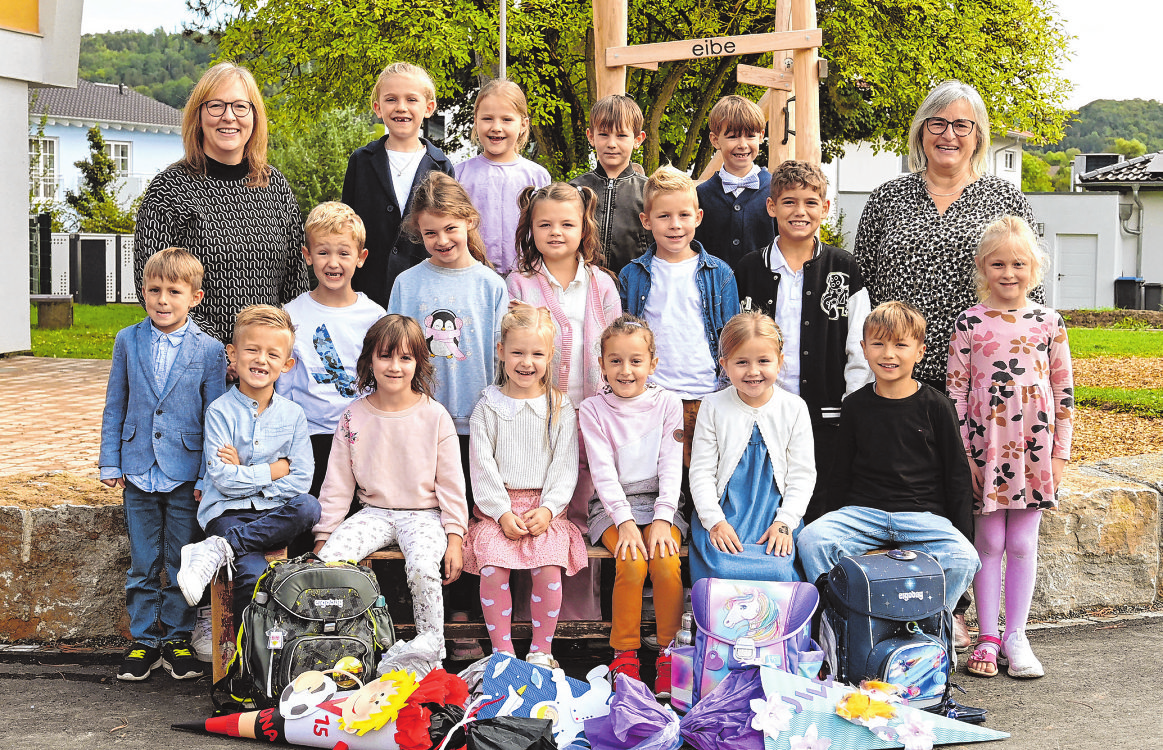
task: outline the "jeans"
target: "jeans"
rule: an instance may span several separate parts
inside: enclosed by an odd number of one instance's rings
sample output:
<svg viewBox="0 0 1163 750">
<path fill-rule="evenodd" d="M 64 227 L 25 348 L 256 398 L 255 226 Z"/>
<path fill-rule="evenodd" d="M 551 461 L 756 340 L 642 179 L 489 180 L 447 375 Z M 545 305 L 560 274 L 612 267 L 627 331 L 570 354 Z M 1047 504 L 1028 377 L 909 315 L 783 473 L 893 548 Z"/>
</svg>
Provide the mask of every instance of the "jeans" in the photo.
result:
<svg viewBox="0 0 1163 750">
<path fill-rule="evenodd" d="M 808 582 L 815 582 L 819 576 L 828 573 L 842 557 L 862 554 L 870 550 L 892 545 L 907 549 L 923 551 L 935 558 L 945 572 L 945 605 L 950 611 L 968 587 L 981 564 L 975 548 L 945 517 L 926 512 L 888 512 L 862 506 L 849 506 L 826 514 L 806 527 L 798 539 L 798 551 Z"/>
<path fill-rule="evenodd" d="M 131 561 L 126 580 L 126 605 L 130 623 L 130 633 L 133 640 L 155 648 L 165 641 L 190 638 L 195 620 L 195 611 L 188 606 L 176 580 L 181 561 L 181 548 L 202 537 L 196 518 L 197 504 L 193 496 L 194 482 L 185 482 L 169 492 L 146 492 L 126 481 L 124 493 L 124 503 Z M 162 589 L 160 576 L 164 562 L 169 583 Z"/>
<path fill-rule="evenodd" d="M 308 494 L 303 494 L 286 501 L 282 506 L 267 510 L 241 510 L 227 511 L 209 521 L 206 527 L 207 536 L 213 535 L 223 537 L 231 547 L 235 555 L 234 590 L 243 595 L 234 597 L 236 607 L 249 601 L 256 583 L 268 566 L 265 556 L 266 551 L 283 547 L 297 535 L 310 530 L 320 519 L 321 507 L 316 498 Z"/>
</svg>

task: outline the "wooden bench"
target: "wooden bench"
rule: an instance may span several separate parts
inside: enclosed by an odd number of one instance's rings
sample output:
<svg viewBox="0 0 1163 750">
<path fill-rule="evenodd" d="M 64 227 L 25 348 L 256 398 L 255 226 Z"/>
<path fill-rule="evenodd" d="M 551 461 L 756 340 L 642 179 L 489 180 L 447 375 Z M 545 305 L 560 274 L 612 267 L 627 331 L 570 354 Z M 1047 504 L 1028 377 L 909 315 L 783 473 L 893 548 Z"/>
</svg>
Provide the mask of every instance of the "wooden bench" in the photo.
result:
<svg viewBox="0 0 1163 750">
<path fill-rule="evenodd" d="M 233 615 L 234 592 L 232 582 L 227 582 L 224 571 L 220 570 L 211 584 L 212 661 L 213 679 L 215 683 L 226 676 L 228 665 L 235 652 L 237 631 Z M 268 562 L 287 559 L 287 548 L 268 551 L 265 555 Z"/>
<path fill-rule="evenodd" d="M 70 328 L 73 324 L 73 299 L 71 295 L 49 295 L 30 295 L 30 303 L 35 304 L 37 309 L 37 328 L 46 330 L 65 329 Z"/>
</svg>

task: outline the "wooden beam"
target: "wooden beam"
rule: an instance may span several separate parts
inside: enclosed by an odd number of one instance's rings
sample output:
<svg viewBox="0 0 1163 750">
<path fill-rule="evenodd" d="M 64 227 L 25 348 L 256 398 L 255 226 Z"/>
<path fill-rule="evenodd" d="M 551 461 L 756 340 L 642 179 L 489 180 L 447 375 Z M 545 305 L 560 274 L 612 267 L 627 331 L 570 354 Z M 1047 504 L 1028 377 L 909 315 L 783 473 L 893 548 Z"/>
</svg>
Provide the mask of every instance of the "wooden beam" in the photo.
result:
<svg viewBox="0 0 1163 750">
<path fill-rule="evenodd" d="M 593 0 L 594 43 L 595 55 L 595 91 L 593 95 L 593 102 L 612 94 L 624 94 L 626 90 L 626 68 L 627 62 L 615 60 L 611 62 L 609 55 L 609 48 L 623 48 L 627 43 L 627 0 Z"/>
<path fill-rule="evenodd" d="M 821 161 L 821 149 L 819 93 L 819 82 L 816 47 L 797 48 L 793 56 L 794 62 L 793 71 L 795 100 L 796 159 L 819 165 Z M 792 0 L 792 27 L 798 29 L 810 29 L 816 26 L 816 10 L 814 0 Z"/>
<path fill-rule="evenodd" d="M 771 90 L 767 109 L 769 113 L 768 127 L 769 137 L 769 159 L 768 168 L 771 172 L 794 154 L 795 142 L 794 135 L 788 135 L 788 144 L 783 144 L 784 130 L 785 126 L 783 112 L 789 98 L 789 92 L 776 89 Z M 777 0 L 775 30 L 776 32 L 791 30 L 791 9 L 790 0 Z M 785 67 L 785 62 L 791 59 L 792 52 L 785 50 L 773 52 L 772 65 L 774 70 L 790 74 L 791 68 Z"/>
<path fill-rule="evenodd" d="M 744 84 L 763 86 L 767 88 L 788 91 L 792 90 L 792 77 L 789 73 L 778 70 L 741 64 L 736 67 L 736 75 L 739 83 Z"/>
<path fill-rule="evenodd" d="M 643 62 L 641 63 L 636 63 L 628 66 L 648 70 L 657 71 L 660 65 L 656 62 Z"/>
<path fill-rule="evenodd" d="M 768 52 L 774 49 L 798 50 L 807 49 L 813 50 L 822 45 L 822 30 L 815 28 L 804 30 L 686 40 L 649 44 L 606 48 L 605 64 L 609 67 L 632 65 L 643 62 L 662 62 Z M 598 6 L 595 2 L 595 18 L 597 18 Z M 611 0 L 598 0 L 598 2 L 608 2 Z"/>
</svg>

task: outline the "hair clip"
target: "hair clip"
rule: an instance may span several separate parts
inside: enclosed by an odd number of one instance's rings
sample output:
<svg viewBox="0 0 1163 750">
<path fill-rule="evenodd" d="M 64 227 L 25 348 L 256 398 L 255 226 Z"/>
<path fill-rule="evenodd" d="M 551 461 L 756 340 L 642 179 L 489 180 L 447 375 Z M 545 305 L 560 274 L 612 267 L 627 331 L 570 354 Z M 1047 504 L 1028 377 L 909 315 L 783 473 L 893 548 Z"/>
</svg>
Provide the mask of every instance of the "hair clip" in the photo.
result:
<svg viewBox="0 0 1163 750">
<path fill-rule="evenodd" d="M 621 324 L 628 327 L 634 327 L 645 328 L 642 324 L 635 321 L 625 321 Z"/>
</svg>

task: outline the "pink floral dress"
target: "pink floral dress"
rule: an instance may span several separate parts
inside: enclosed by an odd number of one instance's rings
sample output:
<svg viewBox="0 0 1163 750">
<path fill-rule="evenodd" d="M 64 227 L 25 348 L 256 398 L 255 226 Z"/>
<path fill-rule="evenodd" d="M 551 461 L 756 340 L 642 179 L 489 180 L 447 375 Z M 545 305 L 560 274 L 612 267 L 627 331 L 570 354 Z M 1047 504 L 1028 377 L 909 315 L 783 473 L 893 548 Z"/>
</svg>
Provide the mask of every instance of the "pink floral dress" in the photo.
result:
<svg viewBox="0 0 1163 750">
<path fill-rule="evenodd" d="M 980 303 L 962 313 L 955 321 L 949 353 L 947 383 L 950 397 L 954 400 L 969 461 L 983 472 L 984 495 L 975 502 L 975 513 L 984 514 L 1007 509 L 1049 509 L 1057 507 L 1050 458 L 1070 458 L 1073 406 L 1072 368 L 1065 322 L 1055 310 L 1037 305 L 1015 310 L 995 310 Z"/>
</svg>

